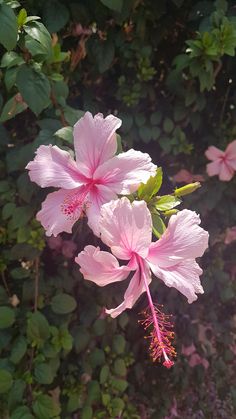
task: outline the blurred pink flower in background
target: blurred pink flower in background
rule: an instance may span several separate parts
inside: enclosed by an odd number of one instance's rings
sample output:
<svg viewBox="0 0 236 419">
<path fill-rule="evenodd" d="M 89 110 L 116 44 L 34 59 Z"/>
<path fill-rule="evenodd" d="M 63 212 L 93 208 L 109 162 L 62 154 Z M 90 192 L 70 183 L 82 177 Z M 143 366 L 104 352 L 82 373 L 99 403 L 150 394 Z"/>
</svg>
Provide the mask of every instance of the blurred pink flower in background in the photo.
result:
<svg viewBox="0 0 236 419">
<path fill-rule="evenodd" d="M 170 411 L 168 415 L 169 416 L 165 416 L 164 419 L 172 419 L 178 417 L 180 417 L 177 410 L 177 401 L 175 397 L 174 396 L 172 403 L 172 407 L 171 405 Z"/>
<path fill-rule="evenodd" d="M 193 174 L 187 170 L 186 169 L 182 169 L 174 175 L 173 178 L 176 183 L 183 183 L 202 182 L 204 181 L 204 176 L 199 174 Z"/>
<path fill-rule="evenodd" d="M 185 347 L 186 346 L 182 346 L 182 354 L 188 357 L 189 357 L 188 362 L 190 367 L 194 367 L 197 365 L 201 365 L 206 369 L 208 369 L 209 365 L 209 362 L 204 358 L 199 355 L 196 351 L 194 344 L 190 344 L 192 345 Z"/>
<path fill-rule="evenodd" d="M 47 242 L 50 249 L 55 251 L 58 253 L 62 253 L 65 258 L 71 259 L 74 255 L 77 248 L 77 245 L 71 240 L 63 240 L 61 236 L 53 237 L 53 236 L 48 238 Z"/>
<path fill-rule="evenodd" d="M 224 242 L 227 245 L 236 240 L 236 226 L 232 226 L 234 227 L 230 227 L 226 229 L 225 237 Z"/>
<path fill-rule="evenodd" d="M 230 181 L 234 175 L 236 168 L 236 140 L 232 141 L 234 142 L 229 143 L 225 151 L 223 151 L 214 146 L 210 146 L 206 151 L 205 154 L 208 159 L 212 161 L 212 162 L 208 164 L 206 169 L 209 176 L 213 176 L 218 175 L 221 181 Z"/>
</svg>

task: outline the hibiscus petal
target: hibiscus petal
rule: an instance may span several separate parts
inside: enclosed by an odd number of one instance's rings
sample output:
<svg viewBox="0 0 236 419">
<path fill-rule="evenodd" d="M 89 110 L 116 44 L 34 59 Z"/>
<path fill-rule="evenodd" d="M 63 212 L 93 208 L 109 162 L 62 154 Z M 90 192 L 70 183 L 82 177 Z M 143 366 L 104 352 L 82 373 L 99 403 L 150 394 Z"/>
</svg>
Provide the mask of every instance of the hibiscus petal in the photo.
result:
<svg viewBox="0 0 236 419">
<path fill-rule="evenodd" d="M 216 147 L 215 146 L 211 146 L 205 151 L 205 155 L 208 159 L 213 161 L 220 158 L 224 155 L 224 152 Z"/>
<path fill-rule="evenodd" d="M 236 160 L 236 140 L 232 141 L 234 142 L 229 143 L 225 151 L 225 153 L 227 157 L 227 159 L 232 159 Z"/>
<path fill-rule="evenodd" d="M 99 236 L 100 232 L 99 222 L 101 206 L 106 203 L 117 198 L 117 196 L 112 190 L 107 187 L 103 185 L 96 185 L 91 191 L 88 196 L 88 201 L 87 205 L 86 212 L 88 219 L 88 224 L 89 226 L 92 230 L 95 235 Z"/>
<path fill-rule="evenodd" d="M 66 215 L 65 210 L 70 203 L 74 204 L 73 199 L 77 198 L 80 191 L 83 187 L 72 190 L 61 189 L 55 192 L 48 194 L 45 200 L 42 204 L 42 209 L 38 212 L 36 217 L 38 221 L 40 221 L 42 225 L 46 231 L 46 235 L 49 236 L 53 235 L 56 237 L 59 233 L 64 232 L 71 233 L 73 225 L 79 218 L 82 211 L 82 206 L 75 206 L 74 213 L 70 215 Z"/>
<path fill-rule="evenodd" d="M 222 160 L 217 160 L 212 162 L 208 164 L 207 164 L 206 168 L 208 176 L 212 176 L 219 175 L 221 168 Z"/>
<path fill-rule="evenodd" d="M 185 259 L 191 259 L 202 256 L 208 245 L 209 233 L 199 226 L 200 218 L 195 212 L 186 209 L 171 217 L 167 229 L 160 239 L 156 242 L 151 244 L 148 256 L 147 261 L 162 268 L 170 267 Z"/>
<path fill-rule="evenodd" d="M 222 161 L 219 174 L 219 179 L 222 181 L 230 181 L 234 175 L 234 169 L 228 163 L 228 161 Z"/>
<path fill-rule="evenodd" d="M 102 206 L 100 222 L 101 238 L 104 243 L 111 248 L 113 254 L 120 259 L 129 260 L 134 252 L 144 258 L 147 256 L 149 245 L 150 247 L 152 232 L 152 225 L 151 216 L 146 204 L 144 201 L 135 201 L 131 204 L 128 198 L 124 197 L 119 200 L 109 202 L 109 203 Z"/>
<path fill-rule="evenodd" d="M 120 154 L 107 161 L 96 170 L 94 174 L 94 179 L 102 179 L 103 184 L 105 184 L 110 187 L 114 191 L 119 194 L 128 194 L 133 192 L 137 190 L 141 182 L 146 183 L 150 176 L 154 176 L 156 172 L 157 167 L 152 163 L 149 155 L 132 149 L 128 151 Z"/>
<path fill-rule="evenodd" d="M 37 149 L 36 156 L 34 160 L 28 163 L 26 167 L 29 171 L 30 180 L 42 187 L 49 187 L 51 186 L 64 188 L 68 189 L 72 189 L 77 187 L 83 184 L 86 179 L 79 171 L 74 160 L 71 157 L 69 153 L 61 149 L 56 146 L 51 145 L 47 146 L 42 145 Z"/>
<path fill-rule="evenodd" d="M 137 270 L 130 281 L 129 285 L 124 295 L 124 300 L 120 305 L 113 309 L 106 309 L 106 313 L 110 315 L 111 315 L 112 318 L 115 318 L 127 309 L 131 309 L 134 305 L 143 292 L 147 291 L 146 290 L 144 282 L 140 277 L 140 273 L 139 270 Z M 147 277 L 148 283 L 148 285 L 151 281 L 150 271 Z"/>
<path fill-rule="evenodd" d="M 83 251 L 79 253 L 75 260 L 79 264 L 81 268 L 80 270 L 83 275 L 85 279 L 91 281 L 95 283 L 99 286 L 103 286 L 119 281 L 126 279 L 129 274 L 130 270 L 129 266 L 120 266 L 116 258 L 112 254 L 105 251 L 101 251 L 99 247 L 95 247 L 91 245 L 87 245 Z"/>
<path fill-rule="evenodd" d="M 115 153 L 117 148 L 117 144 L 115 132 L 121 125 L 121 120 L 111 114 L 105 118 L 99 113 L 93 117 L 90 112 L 86 112 L 84 116 L 74 125 L 74 144 L 78 168 L 81 165 L 87 167 L 87 172 L 89 176 L 92 176 L 97 167 L 113 156 Z"/>
<path fill-rule="evenodd" d="M 180 262 L 173 266 L 162 268 L 149 262 L 149 265 L 154 275 L 164 281 L 165 285 L 176 288 L 180 293 L 187 297 L 189 303 L 191 303 L 197 299 L 197 294 L 202 294 L 204 293 L 199 277 L 202 273 L 201 269 L 194 259 L 189 259 Z"/>
</svg>

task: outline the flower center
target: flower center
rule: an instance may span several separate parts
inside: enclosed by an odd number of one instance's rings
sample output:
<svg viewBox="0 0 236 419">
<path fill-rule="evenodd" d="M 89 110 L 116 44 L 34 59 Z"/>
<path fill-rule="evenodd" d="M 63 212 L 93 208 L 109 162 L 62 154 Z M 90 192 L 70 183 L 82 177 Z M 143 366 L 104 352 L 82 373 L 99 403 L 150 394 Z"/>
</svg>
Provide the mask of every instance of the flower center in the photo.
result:
<svg viewBox="0 0 236 419">
<path fill-rule="evenodd" d="M 68 194 L 61 205 L 61 210 L 64 215 L 69 219 L 74 221 L 85 215 L 86 210 L 90 204 L 87 198 L 88 195 L 91 190 L 95 185 L 95 181 L 91 180 L 93 181 L 90 182 L 86 185 L 80 187 L 79 190 L 72 192 L 68 192 Z"/>
</svg>

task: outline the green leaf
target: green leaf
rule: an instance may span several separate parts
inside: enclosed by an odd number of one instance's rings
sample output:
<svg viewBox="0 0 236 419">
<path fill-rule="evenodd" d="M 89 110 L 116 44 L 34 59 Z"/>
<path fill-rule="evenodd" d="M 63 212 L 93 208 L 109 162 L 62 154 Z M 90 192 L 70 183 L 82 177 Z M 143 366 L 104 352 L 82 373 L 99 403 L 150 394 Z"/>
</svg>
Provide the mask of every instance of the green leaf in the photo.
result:
<svg viewBox="0 0 236 419">
<path fill-rule="evenodd" d="M 15 321 L 15 311 L 11 308 L 6 306 L 2 306 L 1 308 L 0 306 L 0 329 L 4 329 L 10 327 Z"/>
<path fill-rule="evenodd" d="M 110 402 L 111 398 L 110 394 L 104 393 L 102 393 L 102 402 L 104 406 L 107 406 Z"/>
<path fill-rule="evenodd" d="M 174 125 L 173 121 L 169 118 L 165 118 L 164 120 L 163 127 L 165 133 L 169 134 L 173 131 L 174 127 Z"/>
<path fill-rule="evenodd" d="M 119 376 L 125 376 L 127 372 L 126 366 L 124 360 L 122 359 L 116 359 L 114 364 L 114 368 L 115 374 L 117 374 Z"/>
<path fill-rule="evenodd" d="M 137 193 L 140 200 L 144 200 L 148 203 L 154 195 L 156 195 L 160 188 L 162 184 L 162 175 L 163 177 L 162 169 L 160 166 L 158 169 L 157 167 L 156 175 L 149 178 L 146 184 L 141 184 L 138 189 Z"/>
<path fill-rule="evenodd" d="M 54 371 L 51 369 L 49 364 L 47 363 L 37 363 L 35 366 L 34 371 L 34 375 L 37 382 L 41 384 L 50 384 L 53 382 L 55 375 Z"/>
<path fill-rule="evenodd" d="M 71 296 L 67 294 L 62 293 L 53 297 L 51 303 L 51 307 L 54 313 L 59 314 L 66 314 L 70 313 L 75 310 L 75 309 L 77 305 L 76 300 Z"/>
<path fill-rule="evenodd" d="M 152 218 L 153 227 L 152 228 L 154 235 L 158 238 L 160 238 L 165 231 L 166 229 L 166 227 L 162 219 L 158 214 L 151 212 Z"/>
<path fill-rule="evenodd" d="M 50 334 L 50 330 L 48 322 L 44 315 L 38 311 L 37 312 L 30 314 L 30 316 L 27 323 L 27 335 L 30 340 L 34 343 L 35 343 L 39 346 L 42 346 L 47 339 L 49 338 Z"/>
<path fill-rule="evenodd" d="M 112 388 L 120 392 L 124 392 L 127 388 L 128 386 L 128 382 L 125 380 L 117 378 L 111 380 L 111 384 Z"/>
<path fill-rule="evenodd" d="M 156 199 L 154 203 L 155 208 L 159 211 L 166 211 L 171 209 L 177 206 L 181 203 L 181 200 L 177 197 L 170 195 L 165 195 L 161 197 Z"/>
<path fill-rule="evenodd" d="M 78 326 L 75 331 L 74 337 L 74 341 L 75 349 L 76 353 L 80 353 L 80 352 L 84 351 L 89 343 L 90 339 L 90 335 L 87 330 L 84 326 Z"/>
<path fill-rule="evenodd" d="M 104 365 L 101 370 L 100 373 L 100 384 L 103 384 L 107 382 L 110 372 L 109 367 L 108 365 Z"/>
<path fill-rule="evenodd" d="M 106 328 L 106 324 L 105 320 L 101 319 L 97 319 L 94 324 L 93 326 L 93 330 L 96 336 L 101 336 L 105 334 Z"/>
<path fill-rule="evenodd" d="M 150 117 L 150 120 L 151 124 L 155 126 L 155 125 L 159 125 L 162 119 L 162 113 L 159 111 L 152 113 Z"/>
<path fill-rule="evenodd" d="M 2 44 L 7 50 L 11 50 L 15 48 L 17 41 L 17 33 L 18 29 L 17 20 L 15 14 L 12 9 L 8 5 L 4 4 L 0 4 L 0 44 Z"/>
<path fill-rule="evenodd" d="M 14 364 L 18 364 L 21 360 L 25 354 L 27 349 L 27 343 L 26 339 L 22 336 L 20 336 L 14 341 L 14 346 L 13 344 L 12 349 L 10 357 L 10 361 L 14 363 Z"/>
<path fill-rule="evenodd" d="M 6 52 L 3 56 L 1 62 L 1 67 L 5 67 L 9 68 L 11 67 L 20 65 L 24 63 L 24 59 L 19 55 L 13 51 L 9 51 L 11 52 Z"/>
<path fill-rule="evenodd" d="M 121 137 L 119 134 L 116 134 L 117 146 L 116 155 L 117 155 L 123 152 L 122 142 Z"/>
<path fill-rule="evenodd" d="M 2 394 L 8 392 L 12 386 L 13 382 L 13 379 L 11 373 L 6 370 L 2 369 L 0 369 L 0 394 Z"/>
<path fill-rule="evenodd" d="M 62 139 L 70 144 L 73 144 L 73 128 L 69 126 L 68 126 L 60 129 L 55 132 L 54 135 Z"/>
<path fill-rule="evenodd" d="M 50 34 L 44 25 L 40 22 L 37 22 L 33 21 L 35 22 L 31 22 L 27 25 L 24 25 L 24 29 L 27 34 L 34 40 L 38 42 L 40 44 L 41 52 L 44 51 L 45 56 L 49 59 L 53 58 L 52 57 L 52 43 Z"/>
<path fill-rule="evenodd" d="M 28 65 L 24 63 L 20 68 L 18 72 L 16 81 L 18 89 L 22 96 L 24 100 L 28 105 L 33 112 L 37 115 L 50 104 L 50 84 L 46 76 L 41 72 L 37 71 Z"/>
<path fill-rule="evenodd" d="M 106 41 L 100 42 L 102 41 L 97 41 L 95 45 L 94 43 L 93 49 L 94 59 L 96 56 L 96 61 L 98 65 L 99 72 L 102 73 L 109 69 L 114 58 L 115 52 L 114 44 L 110 41 Z"/>
<path fill-rule="evenodd" d="M 18 17 L 17 15 L 17 19 L 18 27 L 20 28 L 26 23 L 27 19 L 27 12 L 23 7 L 19 12 Z"/>
<path fill-rule="evenodd" d="M 18 101 L 18 95 L 16 95 L 14 96 L 6 102 L 2 110 L 2 112 L 0 118 L 0 122 L 4 122 L 14 117 L 18 114 L 24 111 L 28 107 L 26 103 L 22 101 Z"/>
<path fill-rule="evenodd" d="M 90 363 L 93 369 L 104 364 L 105 362 L 105 357 L 104 352 L 103 350 L 99 348 L 96 348 L 90 353 L 89 357 Z"/>
<path fill-rule="evenodd" d="M 16 208 L 14 203 L 8 202 L 7 205 L 6 203 L 2 209 L 2 216 L 3 220 L 5 220 L 11 217 L 15 209 Z"/>
<path fill-rule="evenodd" d="M 100 387 L 98 382 L 94 380 L 93 380 L 88 383 L 88 392 L 87 401 L 90 405 L 91 404 L 100 400 Z"/>
<path fill-rule="evenodd" d="M 8 397 L 8 407 L 11 413 L 14 407 L 22 403 L 23 397 L 24 392 L 26 387 L 26 383 L 21 379 L 16 379 L 18 380 L 15 380 L 9 392 Z M 23 416 L 25 415 L 21 416 L 20 415 L 20 419 L 24 419 L 23 418 L 27 419 L 27 416 Z M 12 416 L 11 414 L 11 418 L 16 416 Z M 32 416 L 29 417 L 32 419 Z"/>
<path fill-rule="evenodd" d="M 15 229 L 26 226 L 29 221 L 32 217 L 33 215 L 33 211 L 32 207 L 28 206 L 24 206 L 20 207 L 16 207 L 13 213 L 11 222 L 11 226 L 14 230 Z"/>
<path fill-rule="evenodd" d="M 139 134 L 141 139 L 146 143 L 147 143 L 151 140 L 152 136 L 152 129 L 148 126 L 143 126 L 139 128 Z"/>
<path fill-rule="evenodd" d="M 29 408 L 25 406 L 21 406 L 14 410 L 14 411 L 11 415 L 11 419 L 35 419 L 35 418 L 30 412 Z"/>
<path fill-rule="evenodd" d="M 151 130 L 152 139 L 155 140 L 156 140 L 160 137 L 161 133 L 161 129 L 158 127 L 153 126 Z"/>
<path fill-rule="evenodd" d="M 5 85 L 7 90 L 10 91 L 13 86 L 14 86 L 16 82 L 16 78 L 18 70 L 17 66 L 6 70 L 4 78 Z"/>
<path fill-rule="evenodd" d="M 122 410 L 124 409 L 125 405 L 124 401 L 120 398 L 116 397 L 111 400 L 110 407 L 112 410 L 113 416 L 118 417 L 116 416 L 121 416 Z"/>
<path fill-rule="evenodd" d="M 124 337 L 121 335 L 115 335 L 113 341 L 113 350 L 114 350 L 116 354 L 122 354 L 124 352 L 126 343 Z"/>
<path fill-rule="evenodd" d="M 50 397 L 47 395 L 42 395 L 42 394 L 38 396 L 36 400 L 33 404 L 33 410 L 37 418 L 41 419 L 45 419 L 54 418 L 54 417 L 59 415 L 61 410 L 59 405 L 56 404 L 52 397 Z"/>
<path fill-rule="evenodd" d="M 65 26 L 69 19 L 69 14 L 68 10 L 66 6 L 60 2 L 56 0 L 51 0 L 45 4 L 43 11 L 43 20 L 46 26 L 50 33 L 54 33 L 57 32 Z"/>
<path fill-rule="evenodd" d="M 21 267 L 17 267 L 19 268 L 15 268 L 10 271 L 11 277 L 14 279 L 23 279 L 29 277 L 30 273 L 30 271 Z"/>
<path fill-rule="evenodd" d="M 93 417 L 93 411 L 92 407 L 88 406 L 85 406 L 82 410 L 81 415 L 81 419 L 92 419 Z"/>
<path fill-rule="evenodd" d="M 102 4 L 109 8 L 110 9 L 116 12 L 120 13 L 122 9 L 123 4 L 123 0 L 100 0 Z"/>
</svg>

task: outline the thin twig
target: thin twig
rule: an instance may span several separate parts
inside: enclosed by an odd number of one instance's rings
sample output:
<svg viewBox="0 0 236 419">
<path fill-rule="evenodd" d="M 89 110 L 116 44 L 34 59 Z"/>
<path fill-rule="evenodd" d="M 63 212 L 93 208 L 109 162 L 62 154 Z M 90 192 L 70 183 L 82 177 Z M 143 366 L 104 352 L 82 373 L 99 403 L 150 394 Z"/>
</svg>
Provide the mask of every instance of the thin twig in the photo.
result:
<svg viewBox="0 0 236 419">
<path fill-rule="evenodd" d="M 226 106 L 230 90 L 231 86 L 230 84 L 229 84 L 226 90 L 226 93 L 225 94 L 223 103 L 220 115 L 220 120 L 219 125 L 221 128 L 223 120 Z"/>
<path fill-rule="evenodd" d="M 4 271 L 1 272 L 2 280 L 2 281 L 4 285 L 6 291 L 8 295 L 9 298 L 11 295 L 7 282 L 5 276 Z"/>
<path fill-rule="evenodd" d="M 37 257 L 35 261 L 35 286 L 34 303 L 34 311 L 37 311 L 38 303 L 39 284 L 39 257 Z"/>
</svg>

